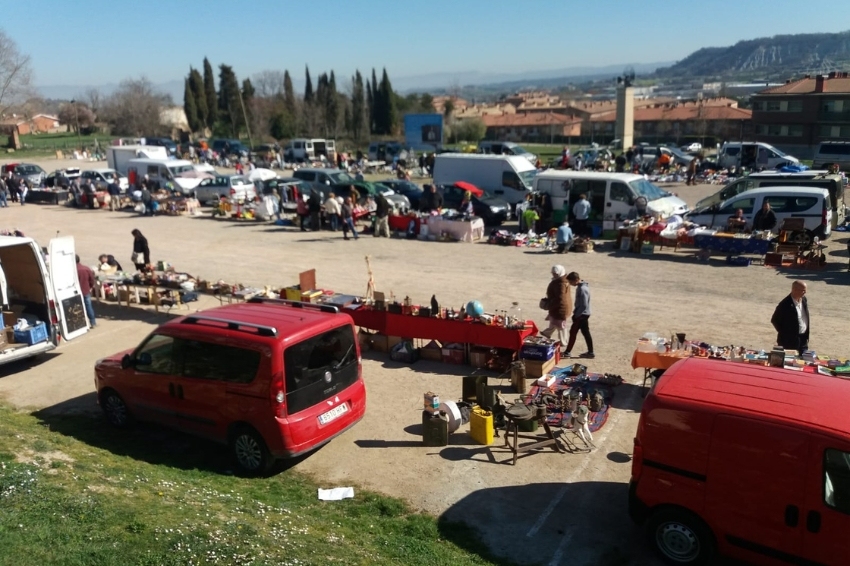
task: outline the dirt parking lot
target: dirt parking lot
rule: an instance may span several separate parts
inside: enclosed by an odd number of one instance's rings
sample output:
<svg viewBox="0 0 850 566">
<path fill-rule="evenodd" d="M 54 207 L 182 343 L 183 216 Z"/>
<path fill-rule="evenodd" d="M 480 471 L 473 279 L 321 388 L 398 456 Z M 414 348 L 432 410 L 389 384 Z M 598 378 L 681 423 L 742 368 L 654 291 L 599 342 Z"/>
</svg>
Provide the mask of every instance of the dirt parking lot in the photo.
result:
<svg viewBox="0 0 850 566">
<path fill-rule="evenodd" d="M 364 421 L 297 465 L 326 486 L 356 485 L 403 498 L 417 508 L 472 523 L 494 551 L 520 563 L 593 565 L 600 564 L 654 564 L 626 515 L 626 499 L 633 437 L 641 405 L 641 372 L 629 366 L 636 339 L 649 330 L 665 335 L 679 331 L 711 343 L 770 347 L 776 338 L 769 322 L 775 304 L 789 292 L 792 279 L 807 281 L 814 350 L 841 356 L 850 354 L 843 332 L 850 311 L 845 296 L 848 281 L 846 235 L 838 232 L 828 242 L 828 267 L 822 271 L 779 270 L 767 267 L 728 267 L 722 256 L 700 264 L 690 252 L 664 251 L 648 257 L 615 251 L 611 242 L 591 253 L 557 256 L 533 249 L 371 238 L 344 242 L 340 233 L 312 233 L 266 224 L 183 217 L 142 218 L 132 213 L 80 210 L 54 206 L 14 205 L 0 211 L 0 228 L 18 228 L 44 245 L 56 234 L 73 236 L 84 263 L 93 264 L 100 253 L 112 253 L 126 266 L 130 261 L 133 228 L 139 228 L 149 239 L 153 260 L 163 260 L 197 276 L 255 286 L 296 284 L 298 272 L 316 267 L 319 286 L 344 293 L 365 293 L 367 280 L 364 257 L 371 254 L 377 290 L 426 303 L 433 293 L 442 304 L 459 306 L 475 298 L 489 311 L 508 309 L 514 300 L 542 328 L 545 314 L 536 305 L 545 290 L 553 263 L 563 263 L 568 271 L 578 271 L 590 284 L 593 314 L 590 321 L 597 357 L 588 364 L 591 371 L 622 374 L 627 382 L 616 389 L 609 421 L 595 436 L 596 450 L 590 453 L 535 452 L 512 465 L 499 440 L 491 447 L 476 446 L 464 432 L 454 434 L 447 448 L 422 448 L 418 431 L 423 392 L 432 390 L 449 399 L 461 396 L 461 377 L 472 368 L 422 361 L 409 366 L 390 362 L 385 354 L 365 353 L 364 370 L 369 399 Z M 134 346 L 167 316 L 138 306 L 128 309 L 109 304 L 95 304 L 100 323 L 91 333 L 64 345 L 39 362 L 0 367 L 0 396 L 19 407 L 96 413 L 92 369 L 97 358 Z M 718 186 L 672 187 L 691 204 L 717 190 Z M 41 164 L 48 171 L 60 166 L 52 159 Z M 193 309 L 218 303 L 207 297 Z M 584 351 L 581 336 L 575 351 Z"/>
</svg>

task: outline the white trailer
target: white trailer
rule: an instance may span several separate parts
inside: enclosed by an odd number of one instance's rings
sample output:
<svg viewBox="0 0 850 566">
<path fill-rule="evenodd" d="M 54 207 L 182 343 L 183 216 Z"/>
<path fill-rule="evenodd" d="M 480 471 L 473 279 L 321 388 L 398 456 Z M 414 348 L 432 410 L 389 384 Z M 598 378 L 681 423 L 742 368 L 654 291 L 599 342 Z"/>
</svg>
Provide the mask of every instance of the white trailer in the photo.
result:
<svg viewBox="0 0 850 566">
<path fill-rule="evenodd" d="M 160 146 L 128 145 L 130 146 L 111 146 L 106 149 L 108 167 L 115 170 L 122 175 L 127 176 L 129 168 L 129 161 L 136 158 L 169 159 L 166 147 Z"/>
<path fill-rule="evenodd" d="M 460 181 L 469 182 L 512 204 L 517 204 L 523 201 L 532 188 L 534 178 L 537 173 L 536 169 L 524 156 L 445 153 L 435 157 L 433 178 L 434 184 L 447 185 Z"/>
</svg>

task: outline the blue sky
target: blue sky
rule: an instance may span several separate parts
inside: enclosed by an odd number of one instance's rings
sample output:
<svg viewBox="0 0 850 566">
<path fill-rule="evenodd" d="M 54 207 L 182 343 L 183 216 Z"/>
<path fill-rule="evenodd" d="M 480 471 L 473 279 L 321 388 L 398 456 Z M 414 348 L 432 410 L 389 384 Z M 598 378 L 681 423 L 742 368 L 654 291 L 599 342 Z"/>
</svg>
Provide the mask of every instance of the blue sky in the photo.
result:
<svg viewBox="0 0 850 566">
<path fill-rule="evenodd" d="M 83 0 L 0 0 L 4 31 L 15 40 L 20 50 L 31 55 L 36 85 L 101 85 L 144 75 L 156 83 L 182 79 L 191 64 L 199 68 L 205 55 L 216 68 L 221 62 L 233 66 L 240 80 L 266 69 L 288 69 L 300 83 L 307 63 L 314 78 L 321 72 L 334 69 L 338 77 L 349 77 L 355 69 L 387 68 L 390 78 L 449 72 L 520 72 L 586 66 L 675 61 L 704 46 L 727 46 L 740 40 L 785 33 L 834 32 L 850 29 L 850 2 L 811 0 L 717 0 L 696 3 L 686 0 L 598 0 L 578 2 L 571 0 L 430 0 L 417 2 L 256 0 L 249 2 L 210 0 Z"/>
</svg>

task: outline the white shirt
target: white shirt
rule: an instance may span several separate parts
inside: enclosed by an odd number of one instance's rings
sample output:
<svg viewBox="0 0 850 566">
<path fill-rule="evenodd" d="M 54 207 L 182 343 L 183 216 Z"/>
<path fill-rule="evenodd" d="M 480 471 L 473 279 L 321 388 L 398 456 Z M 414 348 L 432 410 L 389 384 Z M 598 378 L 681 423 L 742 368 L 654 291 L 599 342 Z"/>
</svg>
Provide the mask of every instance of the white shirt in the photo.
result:
<svg viewBox="0 0 850 566">
<path fill-rule="evenodd" d="M 792 299 L 797 313 L 799 329 L 799 334 L 803 334 L 807 331 L 808 322 L 807 317 L 802 305 L 802 299 L 798 300 L 800 301 Z"/>
</svg>

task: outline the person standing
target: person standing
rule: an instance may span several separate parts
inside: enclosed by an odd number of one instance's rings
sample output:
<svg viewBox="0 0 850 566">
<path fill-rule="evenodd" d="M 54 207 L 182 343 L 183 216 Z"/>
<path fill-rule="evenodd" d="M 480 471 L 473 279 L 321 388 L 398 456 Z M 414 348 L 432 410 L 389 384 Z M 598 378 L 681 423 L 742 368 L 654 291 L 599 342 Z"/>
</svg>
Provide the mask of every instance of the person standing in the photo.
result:
<svg viewBox="0 0 850 566">
<path fill-rule="evenodd" d="M 804 282 L 798 280 L 793 282 L 790 294 L 780 301 L 775 310 L 771 319 L 771 323 L 777 332 L 777 343 L 787 350 L 793 350 L 801 354 L 808 349 L 808 342 L 810 334 L 810 321 L 806 295 L 808 285 Z"/>
<path fill-rule="evenodd" d="M 121 190 L 118 184 L 117 177 L 113 177 L 107 186 L 107 192 L 110 198 L 109 203 L 109 207 L 110 211 L 115 211 L 120 209 L 120 202 Z"/>
<path fill-rule="evenodd" d="M 11 200 L 13 203 L 18 202 L 19 184 L 18 180 L 13 174 L 9 174 L 6 183 L 8 191 L 10 195 Z"/>
<path fill-rule="evenodd" d="M 354 222 L 353 215 L 353 206 L 351 197 L 346 197 L 342 206 L 341 207 L 341 211 L 343 226 L 344 239 L 349 240 L 348 233 L 349 229 L 351 231 L 355 240 L 359 238 Z"/>
<path fill-rule="evenodd" d="M 323 205 L 325 214 L 327 217 L 332 231 L 336 232 L 339 228 L 340 215 L 341 211 L 341 207 L 335 195 L 332 191 Z"/>
<path fill-rule="evenodd" d="M 523 222 L 523 230 L 531 231 L 535 230 L 537 221 L 539 220 L 539 215 L 535 206 L 531 206 L 523 212 L 522 220 Z"/>
<path fill-rule="evenodd" d="M 306 231 L 306 226 L 307 220 L 309 216 L 309 211 L 307 203 L 308 195 L 299 195 L 297 200 L 296 213 L 300 220 L 300 231 Z"/>
<path fill-rule="evenodd" d="M 437 186 L 432 184 L 426 187 L 426 191 L 420 201 L 420 211 L 428 213 L 433 212 L 439 212 L 443 205 L 443 197 L 437 190 Z"/>
<path fill-rule="evenodd" d="M 378 192 L 375 198 L 376 206 L 375 212 L 376 220 L 375 230 L 373 235 L 376 237 L 384 236 L 388 238 L 391 236 L 388 221 L 390 206 L 386 198 L 382 193 Z"/>
<path fill-rule="evenodd" d="M 321 194 L 316 189 L 312 190 L 307 204 L 310 217 L 310 229 L 317 232 L 321 230 L 321 215 L 320 215 L 322 207 Z"/>
<path fill-rule="evenodd" d="M 589 320 L 591 312 L 590 303 L 590 295 L 587 282 L 582 280 L 577 272 L 571 272 L 567 277 L 567 281 L 571 286 L 576 287 L 576 292 L 575 305 L 572 315 L 572 323 L 569 333 L 569 341 L 566 347 L 565 357 L 570 358 L 572 349 L 575 343 L 579 330 L 586 342 L 588 351 L 580 356 L 584 358 L 595 358 L 592 339 L 589 329 Z"/>
<path fill-rule="evenodd" d="M 576 235 L 583 236 L 587 236 L 587 229 L 588 221 L 591 209 L 591 206 L 587 198 L 583 193 L 579 195 L 579 200 L 574 203 L 572 212 L 575 218 L 575 231 Z"/>
<path fill-rule="evenodd" d="M 4 178 L 0 175 L 0 207 L 8 208 L 8 196 L 6 183 Z"/>
<path fill-rule="evenodd" d="M 148 242 L 147 240 L 138 229 L 134 229 L 131 234 L 134 236 L 132 260 L 137 270 L 142 271 L 150 264 L 150 252 Z"/>
<path fill-rule="evenodd" d="M 551 340 L 553 334 L 556 334 L 560 347 L 564 347 L 566 343 L 566 322 L 570 316 L 572 304 L 570 296 L 570 286 L 566 279 L 566 271 L 563 265 L 554 265 L 551 270 L 552 278 L 548 285 L 546 293 L 548 311 L 546 319 L 550 325 L 540 333 Z"/>
<path fill-rule="evenodd" d="M 75 255 L 77 276 L 81 291 L 85 310 L 92 328 L 96 327 L 96 319 L 91 298 L 91 294 L 95 284 L 95 276 L 93 270 L 88 266 L 81 264 L 79 255 Z"/>
<path fill-rule="evenodd" d="M 768 231 L 772 230 L 777 224 L 777 219 L 775 214 L 771 208 L 769 203 L 766 199 L 763 203 L 762 207 L 756 214 L 753 220 L 753 230 L 756 231 L 762 231 L 760 230 Z"/>
<path fill-rule="evenodd" d="M 25 203 L 26 197 L 29 191 L 28 181 L 24 179 L 20 179 L 19 184 L 20 204 L 23 206 Z"/>
</svg>

